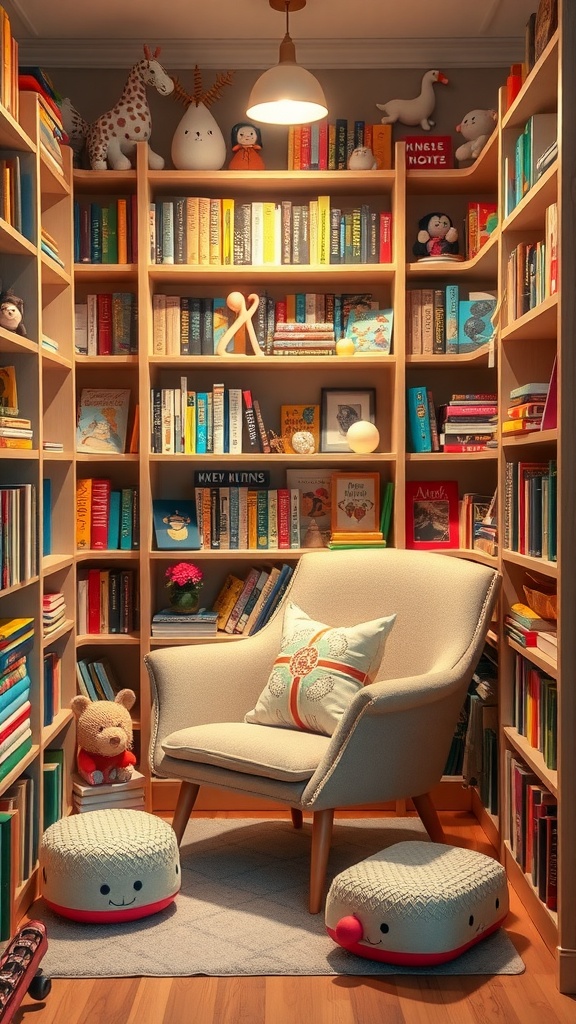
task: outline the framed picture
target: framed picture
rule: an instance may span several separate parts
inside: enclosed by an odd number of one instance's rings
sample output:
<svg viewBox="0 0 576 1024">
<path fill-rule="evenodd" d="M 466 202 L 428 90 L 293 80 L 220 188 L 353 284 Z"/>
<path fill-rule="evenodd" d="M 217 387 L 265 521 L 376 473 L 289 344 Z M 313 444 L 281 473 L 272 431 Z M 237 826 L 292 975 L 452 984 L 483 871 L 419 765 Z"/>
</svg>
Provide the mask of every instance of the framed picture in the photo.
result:
<svg viewBox="0 0 576 1024">
<path fill-rule="evenodd" d="M 456 481 L 407 481 L 405 491 L 406 519 L 406 548 L 424 550 L 439 550 L 459 547 L 459 524 L 458 485 Z"/>
<path fill-rule="evenodd" d="M 197 523 L 196 506 L 195 500 L 175 500 L 153 499 L 153 515 L 155 539 L 158 550 L 200 550 L 201 544 Z"/>
<path fill-rule="evenodd" d="M 358 420 L 365 420 L 375 424 L 375 389 L 370 388 L 356 390 L 322 389 L 321 396 L 321 452 L 348 452 L 352 450 L 347 443 L 346 434 L 350 426 Z"/>
<path fill-rule="evenodd" d="M 339 534 L 376 534 L 380 535 L 380 510 L 379 506 L 380 474 L 376 472 L 353 473 L 336 472 L 332 473 L 332 495 L 331 528 L 332 537 Z"/>
</svg>

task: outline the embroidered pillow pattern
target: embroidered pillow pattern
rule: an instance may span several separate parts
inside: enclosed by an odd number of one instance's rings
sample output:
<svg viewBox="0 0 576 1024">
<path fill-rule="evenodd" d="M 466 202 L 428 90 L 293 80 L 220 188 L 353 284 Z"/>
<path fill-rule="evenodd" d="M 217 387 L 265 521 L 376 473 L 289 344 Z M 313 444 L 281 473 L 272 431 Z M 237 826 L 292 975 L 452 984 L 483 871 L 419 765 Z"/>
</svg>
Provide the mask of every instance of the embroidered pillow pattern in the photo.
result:
<svg viewBox="0 0 576 1024">
<path fill-rule="evenodd" d="M 285 612 L 281 651 L 276 659 L 266 686 L 253 710 L 244 717 L 247 722 L 293 728 L 331 735 L 357 690 L 372 681 L 381 661 L 386 639 L 395 620 L 395 615 L 348 627 L 331 627 L 313 620 L 291 601 Z"/>
</svg>

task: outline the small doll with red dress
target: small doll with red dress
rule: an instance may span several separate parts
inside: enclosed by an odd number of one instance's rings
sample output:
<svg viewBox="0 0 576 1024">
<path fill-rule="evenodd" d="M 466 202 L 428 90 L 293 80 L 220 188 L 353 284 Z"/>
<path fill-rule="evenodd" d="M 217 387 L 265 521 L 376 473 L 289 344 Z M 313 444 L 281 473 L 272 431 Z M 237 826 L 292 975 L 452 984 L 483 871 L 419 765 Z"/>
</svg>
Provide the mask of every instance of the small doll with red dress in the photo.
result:
<svg viewBox="0 0 576 1024">
<path fill-rule="evenodd" d="M 262 148 L 262 142 L 260 129 L 251 123 L 241 122 L 234 125 L 231 131 L 231 136 L 233 156 L 228 166 L 229 169 L 238 170 L 265 170 L 265 165 L 259 152 Z"/>
<path fill-rule="evenodd" d="M 420 258 L 431 257 L 446 257 L 457 258 L 459 249 L 458 244 L 458 233 L 449 216 L 441 212 L 434 212 L 426 215 L 419 222 L 419 229 L 417 239 L 413 246 L 413 252 L 415 256 Z"/>
</svg>

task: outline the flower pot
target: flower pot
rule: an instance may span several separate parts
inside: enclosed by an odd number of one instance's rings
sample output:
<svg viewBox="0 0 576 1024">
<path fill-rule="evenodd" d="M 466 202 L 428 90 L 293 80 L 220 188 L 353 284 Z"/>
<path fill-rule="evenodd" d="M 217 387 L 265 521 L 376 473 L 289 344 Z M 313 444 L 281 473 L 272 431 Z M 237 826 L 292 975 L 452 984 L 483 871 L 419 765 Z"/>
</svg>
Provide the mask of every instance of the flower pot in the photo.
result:
<svg viewBox="0 0 576 1024">
<path fill-rule="evenodd" d="M 181 614 L 191 614 L 197 611 L 199 606 L 199 594 L 186 588 L 174 587 L 170 590 L 169 597 L 170 607 L 173 612 Z"/>
</svg>

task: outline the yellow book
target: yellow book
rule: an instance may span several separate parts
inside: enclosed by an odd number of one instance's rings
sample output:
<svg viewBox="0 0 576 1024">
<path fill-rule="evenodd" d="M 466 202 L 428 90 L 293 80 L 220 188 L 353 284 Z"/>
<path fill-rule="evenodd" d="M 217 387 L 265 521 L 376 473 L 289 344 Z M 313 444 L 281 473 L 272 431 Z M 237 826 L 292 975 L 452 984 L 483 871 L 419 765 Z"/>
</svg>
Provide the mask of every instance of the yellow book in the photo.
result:
<svg viewBox="0 0 576 1024">
<path fill-rule="evenodd" d="M 196 393 L 193 391 L 187 391 L 187 401 L 185 417 L 184 434 L 184 454 L 195 454 L 196 448 Z"/>
<path fill-rule="evenodd" d="M 293 125 L 288 126 L 288 139 L 287 162 L 287 170 L 294 170 L 294 131 L 295 129 Z"/>
<path fill-rule="evenodd" d="M 197 265 L 199 262 L 199 198 L 196 196 L 186 198 L 186 262 L 190 265 Z"/>
<path fill-rule="evenodd" d="M 231 574 L 228 574 L 221 589 L 216 598 L 213 604 L 213 608 L 218 614 L 217 626 L 218 630 L 224 630 L 231 612 L 244 586 L 244 580 Z"/>
<path fill-rule="evenodd" d="M 199 197 L 199 207 L 198 230 L 199 234 L 198 251 L 198 265 L 210 265 L 210 199 L 205 197 Z"/>
<path fill-rule="evenodd" d="M 90 534 L 91 512 L 92 482 L 92 478 L 85 478 L 83 479 L 78 479 L 76 485 L 76 546 L 77 550 L 89 550 L 91 538 Z"/>
<path fill-rule="evenodd" d="M 222 215 L 221 200 L 217 198 L 210 198 L 209 229 L 209 264 L 219 266 L 222 264 Z"/>
<path fill-rule="evenodd" d="M 262 206 L 263 210 L 263 263 L 266 265 L 274 265 L 276 262 L 276 255 L 275 251 L 276 247 L 275 240 L 276 235 L 275 228 L 275 221 L 276 217 L 275 210 L 275 203 L 271 202 L 263 202 Z"/>
<path fill-rule="evenodd" d="M 301 169 L 301 137 L 302 133 L 300 124 L 293 127 L 293 164 L 292 169 L 297 170 Z"/>
<path fill-rule="evenodd" d="M 234 225 L 234 199 L 222 199 L 222 262 L 224 266 L 233 265 Z"/>
<path fill-rule="evenodd" d="M 318 200 L 310 200 L 309 205 L 309 264 L 312 266 L 318 264 L 319 248 L 319 233 Z"/>
<path fill-rule="evenodd" d="M 118 264 L 128 264 L 127 220 L 127 200 L 120 197 L 117 201 L 117 245 L 118 255 L 117 253 Z"/>
<path fill-rule="evenodd" d="M 296 298 L 295 293 L 290 293 L 285 296 L 286 306 L 286 321 L 289 323 L 296 323 L 296 317 L 295 300 Z"/>
<path fill-rule="evenodd" d="M 247 495 L 247 513 L 248 535 L 248 549 L 257 550 L 257 491 L 250 489 Z"/>
<path fill-rule="evenodd" d="M 318 262 L 322 265 L 326 265 L 330 264 L 330 196 L 318 196 Z"/>
<path fill-rule="evenodd" d="M 26 438 L 0 437 L 0 448 L 11 449 L 19 449 L 21 450 L 26 449 L 31 450 L 33 446 L 32 439 Z"/>
<path fill-rule="evenodd" d="M 14 366 L 0 366 L 0 413 L 3 415 L 14 416 L 18 415 L 18 400 L 16 378 L 16 371 Z"/>
</svg>

